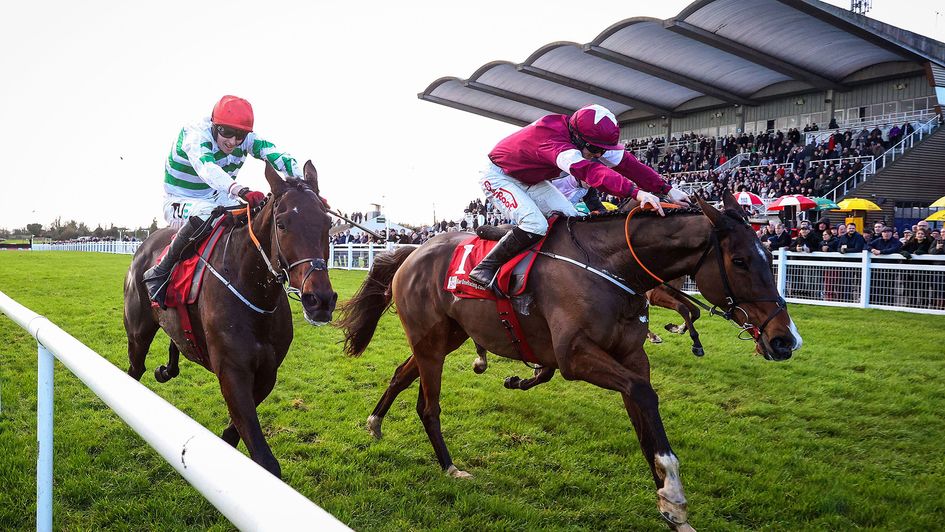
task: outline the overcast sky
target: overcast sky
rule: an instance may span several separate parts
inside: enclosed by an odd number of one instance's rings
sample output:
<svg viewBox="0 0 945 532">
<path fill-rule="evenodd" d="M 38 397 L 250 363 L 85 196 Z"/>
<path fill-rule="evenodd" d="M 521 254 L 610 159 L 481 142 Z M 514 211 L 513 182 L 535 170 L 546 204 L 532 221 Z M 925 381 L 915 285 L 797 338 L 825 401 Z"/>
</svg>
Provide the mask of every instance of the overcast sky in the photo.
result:
<svg viewBox="0 0 945 532">
<path fill-rule="evenodd" d="M 156 217 L 162 227 L 163 165 L 182 125 L 207 115 L 221 94 L 236 94 L 254 104 L 257 132 L 303 162 L 310 158 L 319 170 L 322 194 L 343 211 L 367 210 L 370 203 L 384 203 L 393 220 L 421 224 L 438 217 L 457 218 L 468 201 L 481 195 L 476 181 L 487 152 L 515 126 L 420 100 L 416 95 L 442 76 L 467 77 L 490 60 L 522 61 L 543 44 L 560 40 L 586 43 L 615 22 L 635 16 L 672 17 L 691 2 L 678 0 L 606 2 L 596 0 L 544 1 L 403 2 L 245 1 L 211 2 L 166 0 L 158 2 L 99 1 L 77 2 L 6 2 L 0 24 L 0 136 L 8 155 L 0 173 L 0 227 L 17 228 L 36 221 L 46 226 L 58 216 L 95 225 L 146 226 Z M 945 6 L 930 0 L 873 0 L 872 17 L 945 42 Z M 239 175 L 240 181 L 266 192 L 261 163 L 250 158 Z M 849 0 L 830 0 L 831 4 L 849 8 Z"/>
</svg>

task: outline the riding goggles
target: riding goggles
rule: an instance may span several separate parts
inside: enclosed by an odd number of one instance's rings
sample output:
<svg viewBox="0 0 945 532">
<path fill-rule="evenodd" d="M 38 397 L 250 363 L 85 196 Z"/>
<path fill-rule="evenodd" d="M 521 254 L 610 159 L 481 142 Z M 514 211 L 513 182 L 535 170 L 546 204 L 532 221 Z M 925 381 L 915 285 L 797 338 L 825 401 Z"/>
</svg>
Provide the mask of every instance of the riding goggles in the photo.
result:
<svg viewBox="0 0 945 532">
<path fill-rule="evenodd" d="M 216 134 L 222 137 L 227 139 L 235 137 L 237 141 L 241 142 L 245 139 L 249 132 L 242 130 L 236 129 L 228 126 L 218 125 L 214 125 L 213 127 Z"/>
</svg>

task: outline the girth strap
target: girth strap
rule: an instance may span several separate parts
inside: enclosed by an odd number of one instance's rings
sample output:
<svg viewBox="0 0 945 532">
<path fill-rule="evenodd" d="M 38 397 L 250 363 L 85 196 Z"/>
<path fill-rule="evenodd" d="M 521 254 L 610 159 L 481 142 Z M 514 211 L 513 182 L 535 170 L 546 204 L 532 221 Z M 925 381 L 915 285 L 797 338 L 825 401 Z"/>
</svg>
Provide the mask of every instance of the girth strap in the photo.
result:
<svg viewBox="0 0 945 532">
<path fill-rule="evenodd" d="M 540 364 L 540 362 L 534 354 L 530 346 L 525 338 L 524 332 L 513 308 L 510 299 L 500 297 L 495 300 L 499 316 L 500 322 L 505 328 L 513 344 L 518 351 L 523 361 L 535 364 Z"/>
</svg>

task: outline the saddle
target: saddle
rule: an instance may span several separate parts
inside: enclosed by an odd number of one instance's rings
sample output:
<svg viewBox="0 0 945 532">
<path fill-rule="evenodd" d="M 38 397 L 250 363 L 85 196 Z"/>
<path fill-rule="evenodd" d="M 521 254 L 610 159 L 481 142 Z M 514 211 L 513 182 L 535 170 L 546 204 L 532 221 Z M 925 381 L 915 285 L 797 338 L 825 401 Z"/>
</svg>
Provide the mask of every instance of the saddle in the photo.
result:
<svg viewBox="0 0 945 532">
<path fill-rule="evenodd" d="M 539 363 L 526 340 L 510 298 L 520 296 L 524 293 L 532 266 L 545 241 L 546 237 L 518 255 L 501 267 L 497 275 L 494 292 L 469 279 L 468 274 L 488 253 L 496 244 L 495 240 L 473 236 L 462 242 L 455 248 L 444 284 L 444 290 L 460 298 L 495 300 L 501 324 L 506 329 L 524 361 L 535 364 Z M 478 231 L 477 234 L 488 238 L 501 237 L 505 232 L 499 229 Z M 558 217 L 553 215 L 549 220 L 549 233 L 552 226 Z"/>
<path fill-rule="evenodd" d="M 206 356 L 196 339 L 187 306 L 196 303 L 204 275 L 206 271 L 206 262 L 232 218 L 226 215 L 218 217 L 213 223 L 213 227 L 202 241 L 198 243 L 196 253 L 185 259 L 180 260 L 173 269 L 168 285 L 165 300 L 165 306 L 178 308 L 178 314 L 185 338 L 191 345 L 201 360 L 206 362 Z M 169 250 L 169 243 L 158 257 L 155 263 L 159 262 Z M 155 309 L 159 305 L 152 301 L 151 307 Z"/>
</svg>

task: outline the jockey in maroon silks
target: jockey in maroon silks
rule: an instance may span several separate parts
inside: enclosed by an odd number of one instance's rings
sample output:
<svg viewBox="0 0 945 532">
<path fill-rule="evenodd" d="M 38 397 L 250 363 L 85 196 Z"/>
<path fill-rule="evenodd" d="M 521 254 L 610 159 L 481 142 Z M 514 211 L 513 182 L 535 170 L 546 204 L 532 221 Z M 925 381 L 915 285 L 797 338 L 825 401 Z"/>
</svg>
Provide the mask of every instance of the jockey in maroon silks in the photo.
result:
<svg viewBox="0 0 945 532">
<path fill-rule="evenodd" d="M 504 263 L 542 238 L 548 230 L 547 216 L 555 210 L 571 217 L 578 214 L 571 202 L 550 182 L 568 173 L 583 184 L 622 198 L 631 197 L 663 214 L 658 195 L 665 195 L 673 202 L 688 206 L 689 196 L 666 182 L 651 168 L 641 163 L 619 143 L 619 127 L 615 116 L 608 109 L 596 104 L 583 107 L 571 115 L 548 115 L 500 141 L 489 154 L 490 163 L 480 179 L 480 185 L 499 211 L 517 225 L 504 236 L 469 276 L 473 281 L 490 288 L 498 270 Z"/>
</svg>

